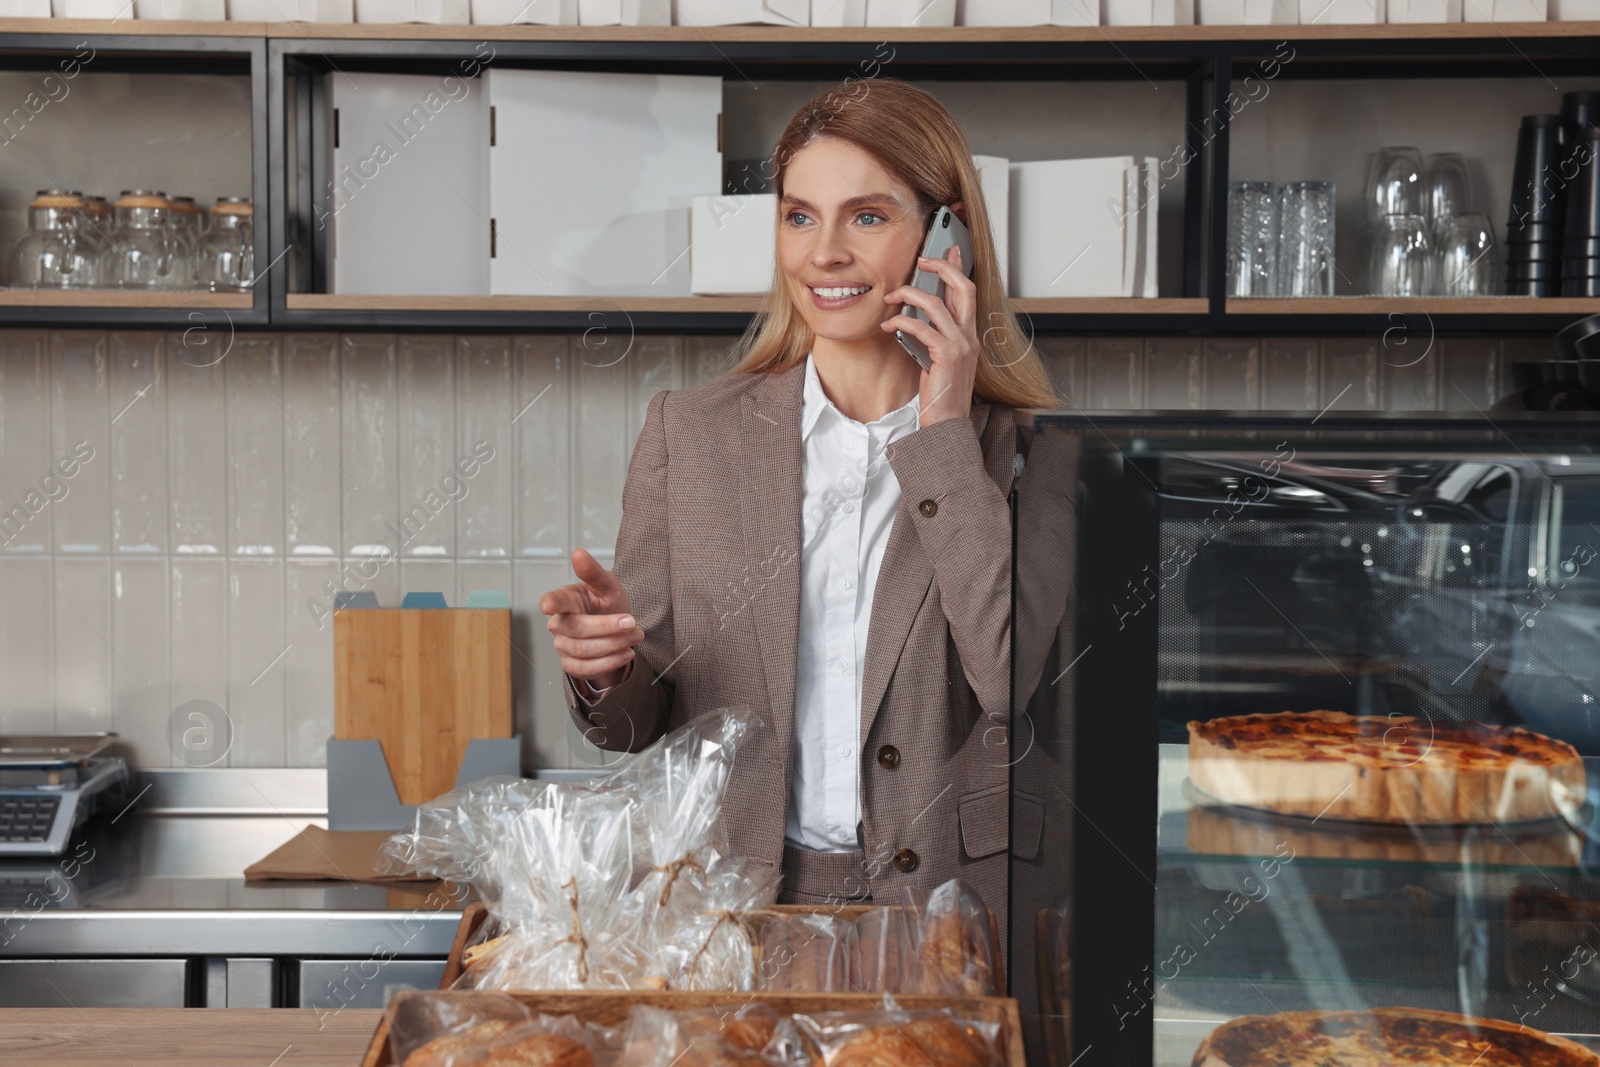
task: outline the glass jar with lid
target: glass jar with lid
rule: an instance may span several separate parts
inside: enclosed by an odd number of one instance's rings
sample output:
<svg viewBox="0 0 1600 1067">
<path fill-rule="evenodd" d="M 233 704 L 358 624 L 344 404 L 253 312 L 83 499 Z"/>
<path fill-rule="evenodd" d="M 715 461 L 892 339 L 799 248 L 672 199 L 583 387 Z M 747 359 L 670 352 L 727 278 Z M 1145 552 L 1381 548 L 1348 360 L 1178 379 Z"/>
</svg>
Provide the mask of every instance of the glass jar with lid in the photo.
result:
<svg viewBox="0 0 1600 1067">
<path fill-rule="evenodd" d="M 183 241 L 192 260 L 197 257 L 199 243 L 206 226 L 206 213 L 198 205 L 193 196 L 171 196 L 169 200 L 170 209 L 169 224 L 173 230 Z"/>
<path fill-rule="evenodd" d="M 83 288 L 95 285 L 96 264 L 80 232 L 78 222 L 82 199 L 64 190 L 39 190 L 29 207 L 29 229 L 14 245 L 11 258 L 11 286 L 50 289 Z"/>
<path fill-rule="evenodd" d="M 91 258 L 96 267 L 93 285 L 102 286 L 109 284 L 102 271 L 114 226 L 112 207 L 104 196 L 84 195 L 78 211 L 77 222 L 80 236 L 87 247 L 85 254 Z"/>
<path fill-rule="evenodd" d="M 248 197 L 221 197 L 210 211 L 210 226 L 200 240 L 197 258 L 197 277 L 200 287 L 216 291 L 246 290 L 254 281 L 253 258 L 254 245 L 253 228 L 253 204 Z"/>
<path fill-rule="evenodd" d="M 168 290 L 190 288 L 193 284 L 194 260 L 183 240 L 170 225 L 170 203 L 163 193 L 146 190 L 124 190 L 114 206 L 114 225 L 110 247 L 106 249 L 103 272 L 109 285 L 120 288 Z"/>
</svg>

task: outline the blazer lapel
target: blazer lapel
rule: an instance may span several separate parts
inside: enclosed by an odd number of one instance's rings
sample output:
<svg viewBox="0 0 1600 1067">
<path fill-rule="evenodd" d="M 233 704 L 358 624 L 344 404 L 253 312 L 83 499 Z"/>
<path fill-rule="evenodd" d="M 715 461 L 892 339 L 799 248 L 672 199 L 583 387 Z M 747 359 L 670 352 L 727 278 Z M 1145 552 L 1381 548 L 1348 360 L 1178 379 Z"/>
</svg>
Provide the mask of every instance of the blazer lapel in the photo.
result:
<svg viewBox="0 0 1600 1067">
<path fill-rule="evenodd" d="M 801 530 L 804 455 L 800 432 L 800 408 L 804 379 L 804 362 L 788 370 L 765 376 L 758 386 L 742 397 L 740 500 L 745 556 L 745 585 L 762 654 L 760 666 L 765 679 L 780 752 L 786 757 L 792 746 L 798 648 Z"/>
<path fill-rule="evenodd" d="M 916 533 L 913 510 L 920 502 L 901 497 L 880 568 L 875 591 L 864 664 L 859 743 L 863 752 L 887 688 L 905 647 L 911 626 L 922 606 L 934 577 L 934 568 Z M 991 405 L 974 397 L 969 418 L 981 442 Z M 937 662 L 909 665 L 911 669 L 942 671 L 947 668 L 942 658 Z"/>
</svg>

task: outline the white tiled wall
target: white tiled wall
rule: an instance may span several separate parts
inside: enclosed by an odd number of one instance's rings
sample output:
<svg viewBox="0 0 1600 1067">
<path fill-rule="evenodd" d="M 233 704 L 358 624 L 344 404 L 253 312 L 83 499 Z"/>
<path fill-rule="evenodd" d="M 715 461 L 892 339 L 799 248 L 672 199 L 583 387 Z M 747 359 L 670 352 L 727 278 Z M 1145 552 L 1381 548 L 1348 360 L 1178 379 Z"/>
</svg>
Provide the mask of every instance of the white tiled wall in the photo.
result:
<svg viewBox="0 0 1600 1067">
<path fill-rule="evenodd" d="M 514 609 L 514 692 L 526 766 L 564 767 L 599 761 L 567 724 L 555 654 L 536 606 L 540 593 L 570 580 L 567 556 L 579 544 L 607 559 L 613 546 L 627 461 L 651 395 L 722 373 L 730 337 L 241 334 L 231 339 L 182 333 L 0 330 L 0 520 L 8 517 L 0 558 L 0 731 L 118 730 L 137 765 L 177 765 L 169 734 L 174 708 L 199 699 L 224 710 L 233 732 L 226 766 L 319 766 L 332 725 L 331 588 L 370 589 L 388 606 L 410 590 L 439 590 L 456 605 L 473 589 L 508 589 Z M 1070 408 L 1465 409 L 1485 407 L 1505 389 L 1504 362 L 1541 353 L 1549 342 L 1414 339 L 1410 349 L 1382 339 L 1039 338 L 1039 346 Z M 418 514 L 396 562 L 366 564 L 378 546 L 396 547 L 405 513 Z M 494 450 L 473 479 L 442 484 L 475 448 Z"/>
</svg>

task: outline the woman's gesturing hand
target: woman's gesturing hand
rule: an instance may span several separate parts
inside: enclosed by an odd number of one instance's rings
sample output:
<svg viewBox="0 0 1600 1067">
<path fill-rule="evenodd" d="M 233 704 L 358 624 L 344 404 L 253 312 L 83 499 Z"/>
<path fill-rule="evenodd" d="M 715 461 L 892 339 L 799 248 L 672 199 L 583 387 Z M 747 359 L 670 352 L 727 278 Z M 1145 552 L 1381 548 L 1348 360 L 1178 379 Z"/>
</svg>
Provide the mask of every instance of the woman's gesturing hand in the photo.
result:
<svg viewBox="0 0 1600 1067">
<path fill-rule="evenodd" d="M 946 287 L 943 301 L 908 284 L 884 295 L 887 303 L 913 304 L 923 309 L 931 321 L 925 322 L 902 312 L 881 324 L 885 331 L 903 330 L 922 341 L 930 353 L 932 368 L 921 376 L 919 425 L 924 427 L 945 419 L 969 416 L 980 347 L 976 329 L 977 301 L 976 284 L 965 275 L 959 248 L 953 245 L 945 259 L 917 259 L 917 268 L 938 273 Z"/>
<path fill-rule="evenodd" d="M 625 667 L 635 656 L 633 649 L 645 636 L 631 614 L 627 594 L 615 574 L 601 566 L 587 550 L 576 549 L 570 558 L 579 582 L 560 587 L 541 596 L 540 611 L 550 617 L 548 624 L 564 670 L 573 677 L 587 679 L 594 687 L 605 689 L 621 681 Z"/>
</svg>

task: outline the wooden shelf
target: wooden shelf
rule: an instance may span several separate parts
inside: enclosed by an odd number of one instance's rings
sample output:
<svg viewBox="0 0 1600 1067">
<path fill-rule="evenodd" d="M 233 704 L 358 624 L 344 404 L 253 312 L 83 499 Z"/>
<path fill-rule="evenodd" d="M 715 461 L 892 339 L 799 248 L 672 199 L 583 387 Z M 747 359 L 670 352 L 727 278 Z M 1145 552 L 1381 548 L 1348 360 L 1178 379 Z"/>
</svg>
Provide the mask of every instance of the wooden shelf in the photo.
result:
<svg viewBox="0 0 1600 1067">
<path fill-rule="evenodd" d="M 259 22 L 200 20 L 159 20 L 128 17 L 113 19 L 0 18 L 0 35 L 28 35 L 47 34 L 80 37 L 87 36 L 196 36 L 265 38 L 268 24 Z"/>
<path fill-rule="evenodd" d="M 193 291 L 154 292 L 111 290 L 56 290 L 0 289 L 0 308 L 59 308 L 168 310 L 172 309 L 231 310 L 251 310 L 254 305 L 254 293 Z"/>
<path fill-rule="evenodd" d="M 1482 315 L 1506 314 L 1583 315 L 1600 313 L 1600 298 L 1551 298 L 1516 296 L 1470 297 L 1432 297 L 1410 298 L 1365 296 L 1323 298 L 1228 298 L 1225 303 L 1225 315 L 1376 315 L 1399 314 Z"/>
<path fill-rule="evenodd" d="M 760 310 L 763 296 L 708 297 L 576 296 L 433 296 L 333 294 L 287 294 L 285 307 L 291 311 L 407 311 L 472 312 L 551 312 L 630 311 L 660 313 L 751 313 Z M 1017 299 L 1010 301 L 1015 311 L 1033 314 L 1205 314 L 1209 306 L 1206 299 L 1125 298 L 1071 298 Z"/>
<path fill-rule="evenodd" d="M 493 312 L 652 312 L 715 313 L 720 312 L 747 313 L 759 310 L 762 296 L 710 297 L 572 296 L 434 296 L 290 293 L 286 295 L 286 308 L 291 311 L 360 312 L 447 312 L 460 313 Z"/>
<path fill-rule="evenodd" d="M 188 36 L 417 41 L 516 41 L 742 43 L 917 43 L 1184 42 L 1314 40 L 1421 40 L 1600 37 L 1600 22 L 1553 21 L 1510 23 L 1314 24 L 1066 27 L 1056 26 L 899 28 L 885 27 L 673 26 L 669 27 L 591 26 L 376 24 L 117 19 L 111 20 L 28 19 L 0 18 L 0 34 Z"/>
</svg>

